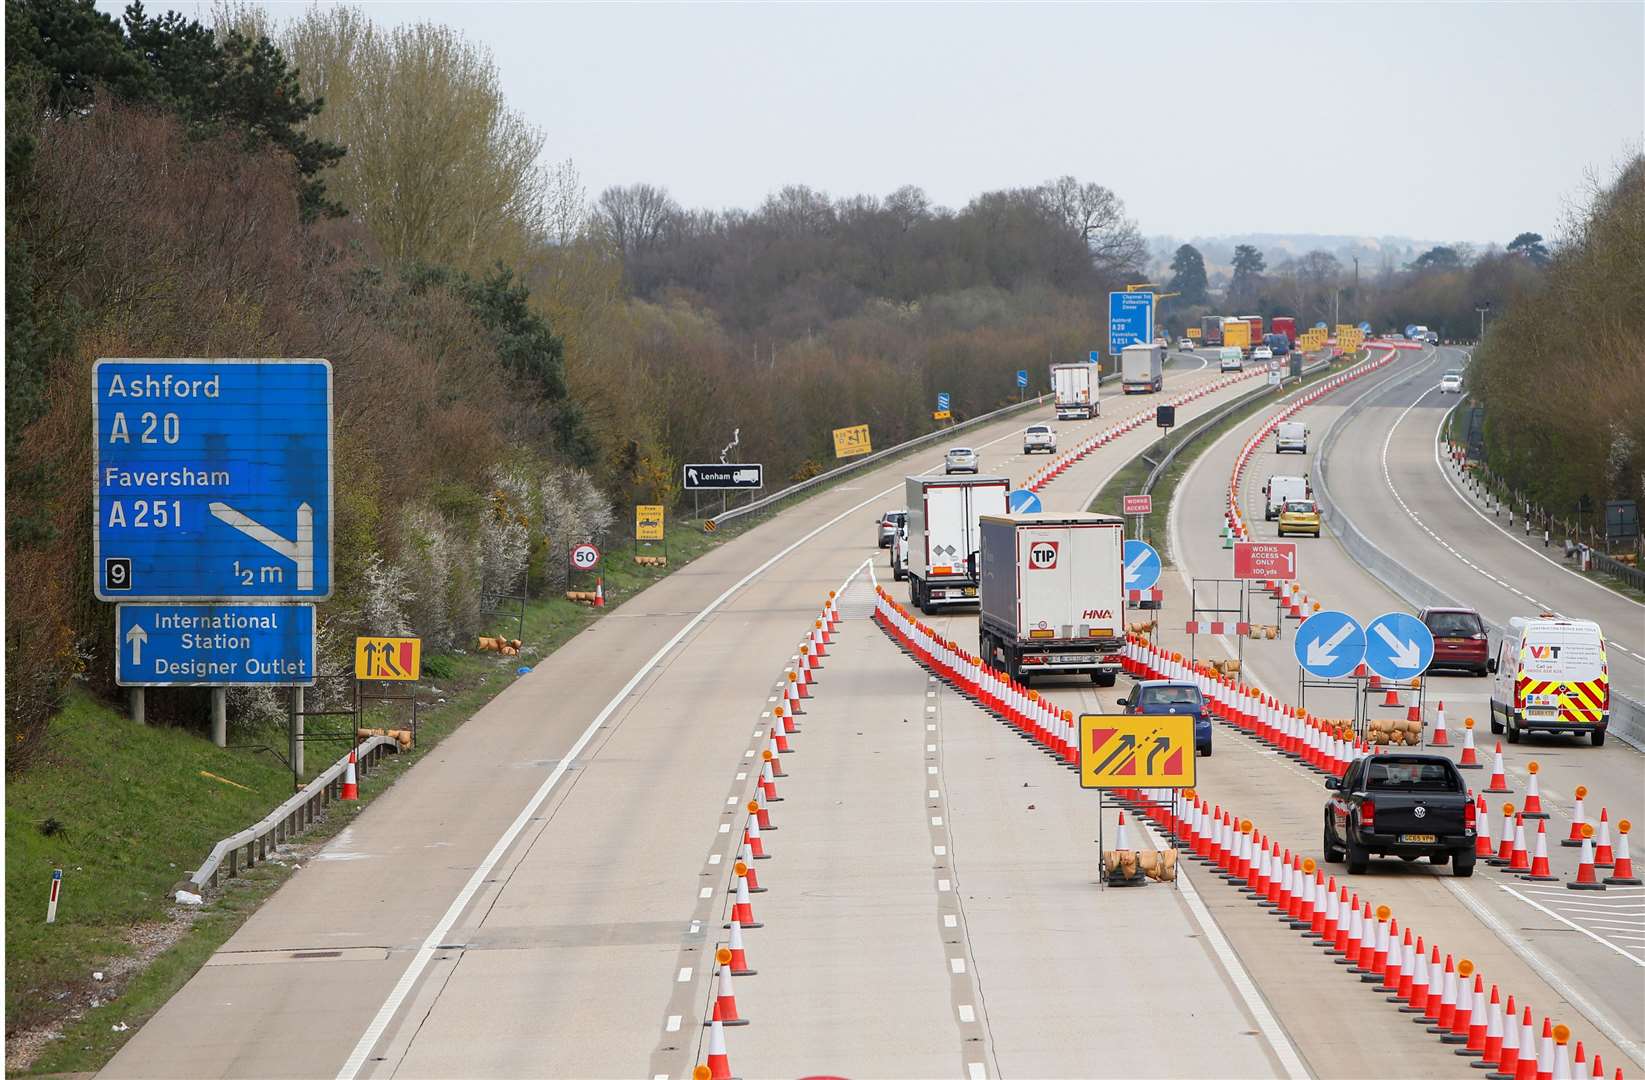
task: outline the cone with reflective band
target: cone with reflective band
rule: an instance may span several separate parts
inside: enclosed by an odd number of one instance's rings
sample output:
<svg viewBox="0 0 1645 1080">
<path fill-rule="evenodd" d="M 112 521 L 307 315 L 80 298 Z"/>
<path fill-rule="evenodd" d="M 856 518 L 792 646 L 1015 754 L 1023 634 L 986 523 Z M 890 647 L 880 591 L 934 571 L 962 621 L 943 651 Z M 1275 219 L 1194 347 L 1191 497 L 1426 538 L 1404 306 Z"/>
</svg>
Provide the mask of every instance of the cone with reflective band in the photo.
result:
<svg viewBox="0 0 1645 1080">
<path fill-rule="evenodd" d="M 1489 793 L 1503 794 L 1510 793 L 1512 789 L 1507 785 L 1503 755 L 1500 740 L 1495 747 L 1493 765 L 1489 784 L 1485 790 Z"/>
<path fill-rule="evenodd" d="M 1519 1034 L 1518 1051 L 1515 1058 L 1515 1080 L 1535 1080 L 1537 1060 L 1537 1042 L 1530 1007 L 1525 1005 Z"/>
<path fill-rule="evenodd" d="M 1462 751 L 1457 766 L 1463 769 L 1479 769 L 1484 767 L 1479 760 L 1474 738 L 1473 727 L 1473 719 L 1470 717 L 1465 719 L 1464 726 L 1464 739 Z"/>
<path fill-rule="evenodd" d="M 1480 793 L 1476 800 L 1476 858 L 1489 861 L 1494 854 L 1490 836 L 1488 809 L 1484 795 Z"/>
<path fill-rule="evenodd" d="M 1516 814 L 1514 847 L 1508 869 L 1512 873 L 1529 873 L 1531 869 L 1527 847 L 1524 820 Z"/>
<path fill-rule="evenodd" d="M 1566 883 L 1568 890 L 1602 891 L 1606 889 L 1606 885 L 1598 881 L 1595 870 L 1594 853 L 1591 836 L 1592 825 L 1584 825 L 1585 833 L 1580 855 L 1578 871 L 1575 880 Z"/>
<path fill-rule="evenodd" d="M 1427 963 L 1429 976 L 1427 993 L 1424 1000 L 1425 1013 L 1417 1019 L 1418 1024 L 1432 1022 L 1437 1024 L 1443 1008 L 1443 996 L 1445 968 L 1441 963 L 1437 946 L 1433 946 Z"/>
<path fill-rule="evenodd" d="M 755 790 L 750 812 L 756 814 L 762 831 L 767 832 L 776 831 L 777 827 L 772 823 L 763 790 L 757 787 Z"/>
<path fill-rule="evenodd" d="M 1618 837 L 1617 841 L 1615 867 L 1611 875 L 1605 879 L 1607 885 L 1641 885 L 1641 880 L 1634 871 L 1629 850 L 1628 838 L 1631 826 L 1627 820 L 1623 820 L 1618 823 Z"/>
<path fill-rule="evenodd" d="M 1431 1032 L 1442 1033 L 1450 1030 L 1455 1021 L 1456 1014 L 1458 985 L 1454 959 L 1451 955 L 1447 954 L 1445 960 L 1437 1020 L 1435 1026 L 1430 1028 Z"/>
<path fill-rule="evenodd" d="M 1512 804 L 1505 803 L 1502 807 L 1502 824 L 1500 846 L 1496 855 L 1489 860 L 1494 865 L 1506 866 L 1511 862 L 1515 840 L 1515 823 L 1513 814 L 1514 808 Z"/>
<path fill-rule="evenodd" d="M 757 815 L 751 811 L 745 826 L 744 842 L 749 849 L 753 859 L 760 860 L 767 859 L 771 857 L 764 849 L 762 837 Z"/>
<path fill-rule="evenodd" d="M 1601 869 L 1612 869 L 1615 864 L 1615 855 L 1611 835 L 1607 809 L 1602 807 L 1598 829 L 1598 835 L 1594 842 L 1594 865 Z"/>
<path fill-rule="evenodd" d="M 1455 1052 L 1461 1056 L 1483 1056 L 1489 1023 L 1489 1009 L 1486 998 L 1482 976 L 1475 972 L 1470 1009 L 1467 1027 L 1467 1043 Z"/>
<path fill-rule="evenodd" d="M 733 1080 L 726 1050 L 723 1025 L 718 1020 L 711 1020 L 706 1063 L 695 1070 L 696 1080 Z M 707 1071 L 706 1079 L 702 1076 L 704 1067 Z"/>
<path fill-rule="evenodd" d="M 745 876 L 738 875 L 731 920 L 741 923 L 743 929 L 751 929 L 763 927 L 763 923 L 755 920 L 753 913 Z M 731 926 L 729 921 L 726 926 Z"/>
<path fill-rule="evenodd" d="M 748 889 L 752 893 L 760 893 L 768 890 L 758 884 L 757 873 L 751 861 L 751 846 L 745 841 L 742 845 L 732 872 L 737 873 L 736 867 L 742 867 L 746 873 Z"/>
<path fill-rule="evenodd" d="M 1553 1027 L 1551 1019 L 1545 1017 L 1537 1055 L 1536 1074 L 1537 1080 L 1552 1080 L 1555 1054 Z"/>
<path fill-rule="evenodd" d="M 1428 988 L 1431 977 L 1428 955 L 1422 937 L 1418 935 L 1413 951 L 1413 966 L 1407 1005 L 1401 1007 L 1400 1012 L 1421 1014 L 1426 1010 L 1428 998 Z"/>
<path fill-rule="evenodd" d="M 1574 795 L 1573 817 L 1570 828 L 1569 835 L 1561 841 L 1562 846 L 1571 847 L 1580 847 L 1583 837 L 1582 828 L 1587 822 L 1585 815 L 1585 800 L 1587 793 L 1586 786 L 1577 786 Z"/>
<path fill-rule="evenodd" d="M 1555 1042 L 1552 1080 L 1573 1080 L 1568 1048 L 1569 1030 L 1564 1024 L 1556 1026 L 1554 1033 Z"/>
<path fill-rule="evenodd" d="M 1398 936 L 1399 930 L 1397 918 L 1389 922 L 1389 937 L 1381 983 L 1378 989 L 1383 992 L 1392 993 L 1397 998 L 1403 970 L 1403 950 Z"/>
<path fill-rule="evenodd" d="M 1532 819 L 1545 819 L 1549 816 L 1543 809 L 1540 799 L 1538 773 L 1539 775 L 1539 763 L 1532 761 L 1526 766 L 1529 773 L 1528 788 L 1521 811 L 1524 817 Z"/>
<path fill-rule="evenodd" d="M 730 954 L 729 965 L 732 976 L 749 976 L 757 974 L 756 970 L 748 966 L 746 952 L 741 930 L 741 925 L 737 920 L 733 919 L 730 924 L 730 931 L 728 945 Z"/>
<path fill-rule="evenodd" d="M 1457 963 L 1457 973 L 1458 983 L 1455 1008 L 1452 1020 L 1447 1032 L 1441 1035 L 1441 1041 L 1453 1044 L 1463 1044 L 1467 1041 L 1473 1002 L 1473 996 L 1468 979 L 1473 973 L 1473 964 L 1465 959 Z"/>
<path fill-rule="evenodd" d="M 704 1026 L 717 1022 L 727 1026 L 741 1026 L 750 1023 L 747 1019 L 739 1017 L 737 1009 L 729 964 L 731 959 L 731 954 L 729 948 L 721 948 L 717 954 L 719 966 L 715 976 L 717 987 L 710 1020 L 704 1021 Z"/>
<path fill-rule="evenodd" d="M 1493 1066 L 1499 1065 L 1501 1059 L 1504 1034 L 1504 1018 L 1498 987 L 1493 983 L 1490 993 L 1484 1039 L 1480 1050 L 1483 1063 Z"/>
<path fill-rule="evenodd" d="M 1531 862 L 1529 873 L 1524 875 L 1527 881 L 1554 881 L 1558 878 L 1551 874 L 1547 850 L 1546 825 L 1545 821 L 1539 821 L 1538 825 L 1535 854 Z"/>
<path fill-rule="evenodd" d="M 1429 742 L 1430 746 L 1450 746 L 1446 725 L 1444 701 L 1438 701 L 1433 729 Z M 1394 692 L 1390 690 L 1388 695 L 1393 696 Z"/>
<path fill-rule="evenodd" d="M 1503 1036 L 1496 1071 L 1490 1075 L 1496 1080 L 1512 1080 L 1516 1072 L 1521 1034 L 1521 1028 L 1514 997 L 1510 993 L 1504 1011 Z"/>
<path fill-rule="evenodd" d="M 357 801 L 359 797 L 358 793 L 357 776 L 356 768 L 357 754 L 356 750 L 351 750 L 347 762 L 339 800 L 344 801 Z"/>
<path fill-rule="evenodd" d="M 782 767 L 780 759 L 773 750 L 769 749 L 762 750 L 762 760 L 769 764 L 771 769 L 771 773 L 774 778 L 784 778 L 786 775 Z"/>
<path fill-rule="evenodd" d="M 762 763 L 759 781 L 760 787 L 768 802 L 784 801 L 777 792 L 775 781 L 770 762 L 766 761 Z"/>
<path fill-rule="evenodd" d="M 771 729 L 773 743 L 779 755 L 794 752 L 786 733 L 783 729 L 782 718 L 784 710 L 779 706 L 773 710 L 774 716 Z"/>
</svg>

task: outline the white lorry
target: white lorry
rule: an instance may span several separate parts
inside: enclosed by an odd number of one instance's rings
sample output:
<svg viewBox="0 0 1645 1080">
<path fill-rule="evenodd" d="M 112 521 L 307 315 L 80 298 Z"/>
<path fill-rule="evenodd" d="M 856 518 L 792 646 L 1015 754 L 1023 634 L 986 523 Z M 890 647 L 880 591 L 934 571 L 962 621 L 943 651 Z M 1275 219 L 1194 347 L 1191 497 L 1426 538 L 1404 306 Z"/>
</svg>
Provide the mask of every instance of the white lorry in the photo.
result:
<svg viewBox="0 0 1645 1080">
<path fill-rule="evenodd" d="M 977 603 L 980 563 L 980 518 L 986 514 L 1007 514 L 1010 480 L 1000 477 L 911 476 L 906 478 L 907 538 L 903 569 L 909 581 L 910 602 L 928 615 L 938 607 Z"/>
<path fill-rule="evenodd" d="M 1313 496 L 1309 476 L 1294 476 L 1276 475 L 1269 477 L 1262 490 L 1265 497 L 1265 520 L 1273 521 L 1278 518 L 1283 507 L 1288 501 L 1312 500 Z"/>
<path fill-rule="evenodd" d="M 1087 363 L 1053 364 L 1050 369 L 1051 382 L 1054 394 L 1057 419 L 1090 419 L 1100 414 L 1099 389 L 1097 365 Z"/>
<path fill-rule="evenodd" d="M 1163 385 L 1163 367 L 1165 350 L 1157 345 L 1135 344 L 1123 348 L 1121 355 L 1121 379 L 1123 392 L 1127 394 L 1160 392 Z"/>
<path fill-rule="evenodd" d="M 1123 556 L 1124 524 L 1120 517 L 1085 513 L 992 514 L 981 519 L 982 567 L 980 589 L 979 653 L 989 664 L 1026 684 L 1033 675 L 1088 675 L 1097 685 L 1112 686 L 1121 668 L 1125 606 Z"/>
</svg>

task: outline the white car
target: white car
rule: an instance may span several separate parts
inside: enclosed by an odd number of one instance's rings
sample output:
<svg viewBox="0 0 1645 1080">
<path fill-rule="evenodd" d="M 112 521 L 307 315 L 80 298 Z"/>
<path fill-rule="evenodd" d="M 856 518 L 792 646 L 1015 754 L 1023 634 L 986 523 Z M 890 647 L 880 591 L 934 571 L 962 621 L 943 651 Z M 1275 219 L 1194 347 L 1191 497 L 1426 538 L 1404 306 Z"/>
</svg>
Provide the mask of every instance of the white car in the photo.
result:
<svg viewBox="0 0 1645 1080">
<path fill-rule="evenodd" d="M 1237 372 L 1243 370 L 1243 356 L 1242 351 L 1238 346 L 1222 347 L 1219 353 L 1219 372 Z"/>
<path fill-rule="evenodd" d="M 1273 359 L 1272 349 L 1266 346 L 1257 346 L 1252 349 L 1251 358 L 1254 361 L 1265 361 Z"/>
<path fill-rule="evenodd" d="M 1459 370 L 1448 370 L 1442 376 L 1440 384 L 1440 392 L 1461 394 L 1463 390 L 1463 372 Z"/>
<path fill-rule="evenodd" d="M 1054 453 L 1056 449 L 1056 434 L 1048 425 L 1040 424 L 1027 426 L 1024 432 L 1023 451 L 1025 455 L 1041 451 L 1048 453 Z"/>
<path fill-rule="evenodd" d="M 957 472 L 969 472 L 976 475 L 979 471 L 980 463 L 978 454 L 974 449 L 959 447 L 949 449 L 945 456 L 945 475 L 950 475 Z"/>
<path fill-rule="evenodd" d="M 1190 353 L 1194 352 L 1194 343 L 1192 339 L 1187 338 L 1179 339 L 1178 346 L 1179 351 Z"/>
</svg>

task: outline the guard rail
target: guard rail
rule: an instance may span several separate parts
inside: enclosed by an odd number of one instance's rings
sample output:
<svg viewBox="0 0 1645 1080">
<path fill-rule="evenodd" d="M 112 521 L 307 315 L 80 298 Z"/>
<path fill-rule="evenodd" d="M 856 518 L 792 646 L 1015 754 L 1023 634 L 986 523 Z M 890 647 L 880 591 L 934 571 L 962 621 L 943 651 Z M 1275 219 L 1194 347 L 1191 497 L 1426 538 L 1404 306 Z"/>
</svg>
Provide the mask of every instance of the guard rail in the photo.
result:
<svg viewBox="0 0 1645 1080">
<path fill-rule="evenodd" d="M 226 859 L 228 877 L 237 877 L 240 871 L 240 854 L 244 852 L 246 870 L 267 858 L 271 842 L 274 847 L 304 831 L 317 820 L 325 806 L 337 798 L 349 757 L 344 756 L 255 825 L 219 841 L 203 864 L 179 884 L 178 888 L 201 893 L 208 883 L 217 886 Z M 361 741 L 356 747 L 358 774 L 365 777 L 385 752 L 399 749 L 398 740 L 385 736 L 373 736 Z"/>
</svg>

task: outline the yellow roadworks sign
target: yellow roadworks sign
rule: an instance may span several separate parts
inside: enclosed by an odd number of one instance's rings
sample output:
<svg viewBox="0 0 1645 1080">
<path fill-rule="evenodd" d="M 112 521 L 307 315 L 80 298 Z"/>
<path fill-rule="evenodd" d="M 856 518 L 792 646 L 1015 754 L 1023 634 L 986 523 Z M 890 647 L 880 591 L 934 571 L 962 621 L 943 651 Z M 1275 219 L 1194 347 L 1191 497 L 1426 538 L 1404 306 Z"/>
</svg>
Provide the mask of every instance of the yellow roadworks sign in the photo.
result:
<svg viewBox="0 0 1645 1080">
<path fill-rule="evenodd" d="M 639 540 L 664 540 L 664 505 L 635 505 L 635 538 Z"/>
<path fill-rule="evenodd" d="M 933 420 L 947 420 L 953 418 L 950 410 L 937 410 L 932 413 Z"/>
<path fill-rule="evenodd" d="M 1082 788 L 1192 787 L 1195 783 L 1196 767 L 1193 717 L 1188 715 L 1111 715 L 1087 714 L 1080 716 L 1080 760 Z"/>
<path fill-rule="evenodd" d="M 837 458 L 851 457 L 873 452 L 868 425 L 856 425 L 850 427 L 834 429 L 832 433 Z"/>
<path fill-rule="evenodd" d="M 396 681 L 415 681 L 420 678 L 420 639 L 409 637 L 356 637 L 355 676 L 360 679 Z"/>
<path fill-rule="evenodd" d="M 1202 330 L 1197 327 L 1190 327 L 1186 329 L 1186 335 L 1188 338 L 1197 340 L 1202 337 Z"/>
</svg>

